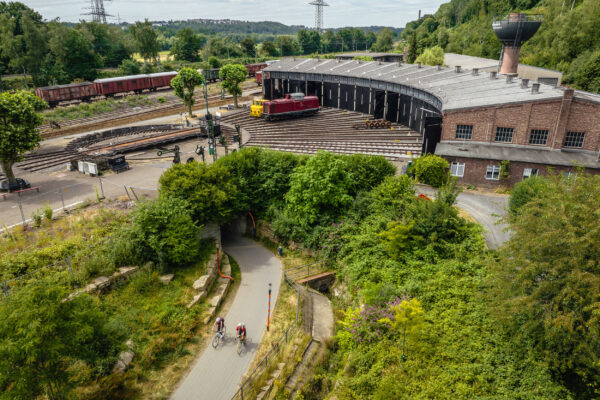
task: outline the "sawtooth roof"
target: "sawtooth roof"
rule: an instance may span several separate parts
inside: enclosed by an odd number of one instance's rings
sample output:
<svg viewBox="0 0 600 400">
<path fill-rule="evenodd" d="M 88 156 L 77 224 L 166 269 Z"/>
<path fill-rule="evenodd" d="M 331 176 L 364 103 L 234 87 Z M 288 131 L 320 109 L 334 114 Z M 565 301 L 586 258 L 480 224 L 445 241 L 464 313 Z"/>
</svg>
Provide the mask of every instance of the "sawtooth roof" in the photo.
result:
<svg viewBox="0 0 600 400">
<path fill-rule="evenodd" d="M 440 99 L 442 103 L 442 112 L 447 111 L 529 102 L 562 99 L 564 92 L 563 88 L 544 84 L 540 84 L 539 93 L 532 93 L 531 82 L 527 88 L 522 88 L 520 79 L 513 79 L 511 83 L 507 83 L 506 76 L 498 74 L 496 79 L 490 79 L 490 74 L 480 72 L 475 76 L 470 69 L 462 69 L 456 73 L 454 68 L 425 66 L 420 67 L 415 64 L 404 64 L 380 62 L 367 62 L 355 60 L 313 59 L 299 59 L 287 58 L 273 64 L 264 70 L 269 71 L 337 75 L 395 83 L 427 91 Z M 600 104 L 600 96 L 584 92 L 576 91 L 575 98 Z"/>
</svg>

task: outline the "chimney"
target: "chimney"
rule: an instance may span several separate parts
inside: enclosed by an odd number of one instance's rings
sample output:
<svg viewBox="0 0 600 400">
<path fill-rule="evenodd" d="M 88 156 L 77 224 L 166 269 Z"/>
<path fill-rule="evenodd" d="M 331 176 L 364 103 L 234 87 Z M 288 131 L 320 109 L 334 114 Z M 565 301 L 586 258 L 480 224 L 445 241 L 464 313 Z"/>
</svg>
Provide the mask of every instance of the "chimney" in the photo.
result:
<svg viewBox="0 0 600 400">
<path fill-rule="evenodd" d="M 472 70 L 472 74 L 473 76 L 477 76 L 479 73 L 479 68 L 473 68 Z"/>
<path fill-rule="evenodd" d="M 418 17 L 419 21 L 421 18 L 421 11 L 419 8 Z"/>
<path fill-rule="evenodd" d="M 522 78 L 521 81 L 521 88 L 528 88 L 529 80 L 530 79 Z"/>
<path fill-rule="evenodd" d="M 534 94 L 538 94 L 539 92 L 540 87 L 540 83 L 539 83 L 535 82 L 537 83 L 532 83 L 532 88 L 531 93 Z"/>
<path fill-rule="evenodd" d="M 497 72 L 495 71 L 491 71 L 490 74 L 490 78 L 491 80 L 495 80 L 497 75 Z"/>
<path fill-rule="evenodd" d="M 462 66 L 459 65 L 455 66 L 455 71 L 456 73 L 460 73 L 461 71 L 461 67 Z"/>
<path fill-rule="evenodd" d="M 417 66 L 419 69 L 422 68 L 422 64 L 419 62 L 418 61 Z"/>
<path fill-rule="evenodd" d="M 513 82 L 513 76 L 512 74 L 508 74 L 507 76 L 506 74 L 506 83 L 508 84 Z"/>
</svg>

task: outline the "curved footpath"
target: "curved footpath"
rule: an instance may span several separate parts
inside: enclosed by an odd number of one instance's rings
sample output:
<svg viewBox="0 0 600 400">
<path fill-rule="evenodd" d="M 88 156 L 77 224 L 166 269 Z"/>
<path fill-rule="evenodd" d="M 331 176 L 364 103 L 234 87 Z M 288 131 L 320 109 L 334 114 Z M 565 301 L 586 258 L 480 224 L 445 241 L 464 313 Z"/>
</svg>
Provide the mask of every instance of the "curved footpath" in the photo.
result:
<svg viewBox="0 0 600 400">
<path fill-rule="evenodd" d="M 170 399 L 176 400 L 230 400 L 237 390 L 241 380 L 252 362 L 266 326 L 268 284 L 272 282 L 272 307 L 277 297 L 281 280 L 282 268 L 280 260 L 268 250 L 252 240 L 240 237 L 236 237 L 223 244 L 225 252 L 232 256 L 240 266 L 242 277 L 242 283 L 228 312 L 224 317 L 226 322 L 226 341 L 216 349 L 208 345 L 189 373 L 182 381 Z M 249 341 L 246 352 L 238 357 L 234 338 L 235 326 L 242 321 L 246 323 Z"/>
</svg>

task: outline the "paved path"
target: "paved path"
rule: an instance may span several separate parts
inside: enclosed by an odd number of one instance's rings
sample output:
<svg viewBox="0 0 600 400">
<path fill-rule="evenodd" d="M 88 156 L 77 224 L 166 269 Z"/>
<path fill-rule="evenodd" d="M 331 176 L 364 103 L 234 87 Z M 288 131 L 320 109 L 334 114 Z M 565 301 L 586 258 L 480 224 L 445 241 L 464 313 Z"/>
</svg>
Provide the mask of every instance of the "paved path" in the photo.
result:
<svg viewBox="0 0 600 400">
<path fill-rule="evenodd" d="M 272 305 L 278 294 L 282 271 L 281 263 L 272 253 L 254 241 L 244 238 L 238 237 L 224 243 L 224 250 L 238 262 L 242 273 L 242 283 L 228 313 L 224 316 L 227 330 L 225 345 L 215 350 L 209 345 L 193 367 L 188 376 L 183 380 L 171 399 L 176 400 L 229 400 L 234 395 L 243 376 L 247 371 L 253 359 L 259 343 L 265 330 L 267 305 L 268 282 L 272 283 Z M 232 336 L 236 325 L 241 321 L 245 321 L 248 332 L 249 342 L 246 353 L 241 356 L 237 356 L 235 343 Z"/>
<path fill-rule="evenodd" d="M 508 226 L 502 223 L 497 222 L 506 215 L 508 204 L 508 196 L 492 194 L 483 194 L 467 192 L 463 192 L 458 195 L 456 205 L 470 214 L 476 221 L 482 225 L 485 230 L 484 235 L 486 242 L 490 248 L 497 248 L 510 238 L 510 233 L 505 231 Z M 417 185 L 417 193 L 422 193 L 431 196 L 435 193 L 435 189 L 427 186 Z"/>
</svg>

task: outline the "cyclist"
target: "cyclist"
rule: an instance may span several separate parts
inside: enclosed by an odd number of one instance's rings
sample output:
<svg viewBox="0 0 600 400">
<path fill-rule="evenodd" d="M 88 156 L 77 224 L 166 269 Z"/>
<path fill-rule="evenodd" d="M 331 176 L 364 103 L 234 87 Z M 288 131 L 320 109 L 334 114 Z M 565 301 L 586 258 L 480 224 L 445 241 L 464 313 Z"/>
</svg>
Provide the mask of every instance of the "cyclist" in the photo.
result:
<svg viewBox="0 0 600 400">
<path fill-rule="evenodd" d="M 241 339 L 243 343 L 246 339 L 246 331 L 245 324 L 242 322 L 238 324 L 236 328 L 237 337 Z"/>
<path fill-rule="evenodd" d="M 217 317 L 215 324 L 217 328 L 217 332 L 222 335 L 223 333 L 224 327 L 225 325 L 224 318 L 220 317 Z"/>
</svg>

